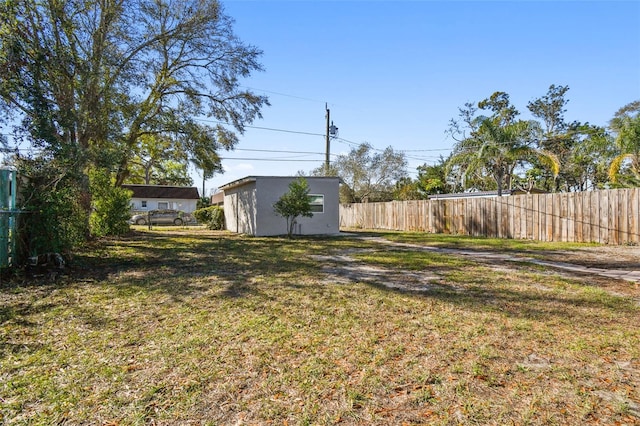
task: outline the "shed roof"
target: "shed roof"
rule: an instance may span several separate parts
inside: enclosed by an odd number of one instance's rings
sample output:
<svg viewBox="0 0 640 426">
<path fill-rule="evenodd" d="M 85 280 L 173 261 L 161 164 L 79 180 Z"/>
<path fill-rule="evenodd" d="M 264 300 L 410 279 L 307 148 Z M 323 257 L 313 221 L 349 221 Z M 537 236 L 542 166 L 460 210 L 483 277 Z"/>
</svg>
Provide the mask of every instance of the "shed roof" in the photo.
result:
<svg viewBox="0 0 640 426">
<path fill-rule="evenodd" d="M 293 180 L 301 178 L 308 180 L 321 180 L 325 179 L 329 180 L 333 180 L 337 179 L 342 184 L 342 178 L 335 176 L 247 176 L 243 178 L 241 178 L 223 185 L 218 188 L 222 191 L 245 185 L 249 183 L 254 182 L 260 179 L 282 179 Z"/>
<path fill-rule="evenodd" d="M 146 185 L 128 184 L 126 185 L 122 185 L 122 188 L 132 190 L 134 198 L 147 198 L 170 199 L 198 199 L 200 198 L 197 187 L 170 186 L 156 185 Z"/>
</svg>

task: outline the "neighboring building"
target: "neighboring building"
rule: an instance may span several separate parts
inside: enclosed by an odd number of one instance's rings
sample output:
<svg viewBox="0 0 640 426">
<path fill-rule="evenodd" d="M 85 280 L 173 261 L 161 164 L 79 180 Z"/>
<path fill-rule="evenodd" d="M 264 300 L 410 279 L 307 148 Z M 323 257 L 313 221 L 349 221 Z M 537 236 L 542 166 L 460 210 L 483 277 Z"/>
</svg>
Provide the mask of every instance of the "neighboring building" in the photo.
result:
<svg viewBox="0 0 640 426">
<path fill-rule="evenodd" d="M 280 197 L 289 191 L 289 184 L 300 177 L 249 176 L 229 183 L 220 187 L 224 194 L 224 211 L 227 230 L 234 232 L 260 236 L 287 235 L 286 220 L 274 212 L 274 205 Z M 309 187 L 309 193 L 312 203 L 313 217 L 297 217 L 297 224 L 294 229 L 294 234 L 302 235 L 333 234 L 339 233 L 339 189 L 340 177 L 305 177 Z"/>
<path fill-rule="evenodd" d="M 449 199 L 475 198 L 498 197 L 498 191 L 475 191 L 477 192 L 454 193 L 441 194 L 437 194 L 429 195 L 428 200 Z M 533 188 L 529 192 L 522 190 L 518 189 L 512 190 L 502 190 L 502 196 L 520 195 L 527 194 L 538 194 L 547 193 L 544 191 Z"/>
<path fill-rule="evenodd" d="M 210 205 L 213 206 L 222 206 L 224 203 L 224 192 L 221 191 L 214 194 L 210 197 Z"/>
<path fill-rule="evenodd" d="M 141 212 L 159 209 L 173 209 L 191 213 L 196 209 L 197 202 L 200 197 L 196 187 L 167 186 L 155 185 L 138 185 L 132 184 L 130 185 L 122 185 L 122 187 L 133 192 L 132 199 L 132 211 Z"/>
</svg>

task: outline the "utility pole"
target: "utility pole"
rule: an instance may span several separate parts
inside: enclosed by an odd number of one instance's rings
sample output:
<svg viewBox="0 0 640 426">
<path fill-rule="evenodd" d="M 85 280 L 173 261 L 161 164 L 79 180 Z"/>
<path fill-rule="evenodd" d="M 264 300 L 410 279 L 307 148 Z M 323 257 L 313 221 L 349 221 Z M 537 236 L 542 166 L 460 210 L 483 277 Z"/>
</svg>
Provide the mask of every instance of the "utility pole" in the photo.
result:
<svg viewBox="0 0 640 426">
<path fill-rule="evenodd" d="M 325 103 L 326 115 L 326 145 L 325 168 L 325 175 L 328 175 L 329 171 L 330 153 L 330 138 L 329 134 L 330 130 L 330 111 L 328 107 L 327 103 Z"/>
<path fill-rule="evenodd" d="M 333 138 L 337 137 L 338 128 L 334 125 L 332 121 L 330 123 L 330 111 L 328 107 L 327 103 L 325 103 L 326 117 L 326 146 L 325 169 L 325 175 L 328 175 L 329 171 L 330 159 L 330 138 L 333 137 Z"/>
</svg>

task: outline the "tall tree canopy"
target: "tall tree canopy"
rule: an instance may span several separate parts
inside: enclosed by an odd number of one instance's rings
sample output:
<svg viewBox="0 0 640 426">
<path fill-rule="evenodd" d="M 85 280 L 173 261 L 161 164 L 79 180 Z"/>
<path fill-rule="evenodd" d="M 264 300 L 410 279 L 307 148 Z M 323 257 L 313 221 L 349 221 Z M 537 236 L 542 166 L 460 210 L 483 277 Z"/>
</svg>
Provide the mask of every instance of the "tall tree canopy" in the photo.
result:
<svg viewBox="0 0 640 426">
<path fill-rule="evenodd" d="M 550 153 L 537 149 L 536 144 L 540 130 L 537 122 L 516 119 L 520 112 L 510 103 L 508 94 L 496 91 L 491 97 L 479 102 L 478 108 L 492 111 L 492 116 L 475 115 L 477 109 L 471 104 L 460 110 L 460 117 L 464 127 L 453 120 L 450 132 L 455 137 L 460 136 L 447 163 L 449 174 L 455 171 L 463 184 L 468 188 L 470 182 L 482 182 L 484 177 L 490 176 L 494 181 L 499 196 L 504 189 L 512 189 L 516 168 L 526 162 L 530 162 L 535 158 L 543 164 L 549 167 L 556 176 L 559 168 L 558 160 Z"/>
<path fill-rule="evenodd" d="M 604 128 L 576 121 L 567 124 L 564 115 L 566 111 L 568 86 L 557 86 L 552 84 L 545 95 L 528 103 L 527 107 L 533 116 L 541 122 L 541 131 L 538 142 L 538 148 L 553 154 L 560 162 L 561 168 L 557 176 L 534 160 L 532 169 L 527 172 L 528 177 L 536 181 L 538 188 L 546 190 L 561 191 L 580 191 L 603 186 L 607 180 L 603 167 L 602 159 L 607 158 L 611 143 Z"/>
<path fill-rule="evenodd" d="M 130 173 L 131 160 L 142 155 L 144 136 L 161 136 L 157 140 L 170 140 L 175 150 L 213 170 L 220 169 L 218 150 L 232 148 L 244 126 L 260 116 L 260 109 L 269 103 L 266 98 L 240 88 L 240 79 L 262 69 L 258 61 L 261 51 L 240 41 L 232 32 L 232 22 L 217 0 L 14 0 L 0 4 L 0 69 L 4 70 L 0 84 L 0 112 L 5 123 L 20 121 L 19 131 L 28 135 L 35 146 L 72 160 L 80 171 L 90 167 L 103 167 L 115 172 L 115 184 L 122 183 Z M 194 118 L 207 116 L 212 120 L 205 123 Z"/>
<path fill-rule="evenodd" d="M 327 175 L 340 176 L 345 185 L 341 186 L 340 194 L 341 202 L 349 203 L 353 202 L 388 201 L 392 199 L 396 183 L 407 176 L 407 161 L 404 153 L 396 151 L 390 146 L 383 150 L 377 152 L 369 143 L 363 143 L 351 149 L 349 153 L 340 155 L 332 162 L 328 173 L 323 165 L 310 173 L 314 175 L 320 176 Z"/>
<path fill-rule="evenodd" d="M 609 176 L 612 182 L 627 186 L 636 186 L 640 185 L 640 100 L 636 100 L 619 109 L 614 116 L 610 123 L 610 127 L 616 136 L 615 140 L 616 154 L 611 163 L 609 171 Z"/>
<path fill-rule="evenodd" d="M 188 160 L 185 153 L 175 148 L 172 140 L 161 135 L 142 135 L 138 144 L 139 149 L 135 156 L 130 160 L 129 173 L 125 183 L 137 184 L 156 185 L 166 185 L 189 186 L 193 185 L 193 181 L 188 172 Z"/>
</svg>

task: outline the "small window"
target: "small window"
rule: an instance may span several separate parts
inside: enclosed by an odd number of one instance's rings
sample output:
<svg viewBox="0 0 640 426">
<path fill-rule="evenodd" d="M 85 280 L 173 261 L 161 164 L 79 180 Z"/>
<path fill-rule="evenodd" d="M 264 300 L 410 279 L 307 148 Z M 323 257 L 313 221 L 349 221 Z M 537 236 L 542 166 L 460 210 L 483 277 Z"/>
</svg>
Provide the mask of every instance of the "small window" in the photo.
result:
<svg viewBox="0 0 640 426">
<path fill-rule="evenodd" d="M 142 200 L 141 203 L 141 208 L 147 208 L 147 202 L 146 200 Z"/>
<path fill-rule="evenodd" d="M 169 207 L 168 202 L 158 202 L 158 209 L 168 209 Z"/>
<path fill-rule="evenodd" d="M 311 212 L 316 213 L 323 213 L 324 211 L 324 195 L 311 194 L 310 196 L 309 194 L 309 199 L 311 208 Z"/>
</svg>

